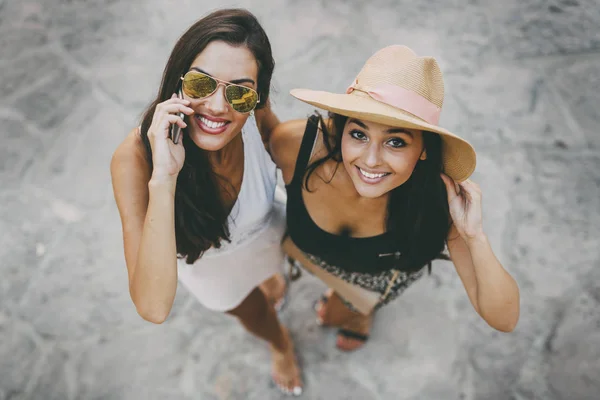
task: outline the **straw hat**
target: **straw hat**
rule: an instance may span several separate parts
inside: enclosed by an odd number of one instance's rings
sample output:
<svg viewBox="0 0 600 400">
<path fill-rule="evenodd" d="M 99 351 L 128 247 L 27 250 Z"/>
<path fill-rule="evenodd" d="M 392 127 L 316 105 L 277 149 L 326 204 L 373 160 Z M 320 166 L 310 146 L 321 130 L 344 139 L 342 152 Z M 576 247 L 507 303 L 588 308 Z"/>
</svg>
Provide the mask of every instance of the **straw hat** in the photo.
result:
<svg viewBox="0 0 600 400">
<path fill-rule="evenodd" d="M 354 81 L 345 94 L 340 94 L 304 89 L 294 89 L 289 93 L 300 100 L 319 108 L 343 115 L 386 125 L 430 131 L 440 135 L 443 143 L 442 152 L 444 172 L 458 182 L 466 180 L 474 171 L 476 163 L 476 154 L 473 148 L 468 142 L 438 125 L 444 97 L 444 87 L 442 73 L 435 59 L 431 57 L 419 57 L 409 48 L 405 46 L 395 45 L 383 48 L 370 57 Z"/>
</svg>

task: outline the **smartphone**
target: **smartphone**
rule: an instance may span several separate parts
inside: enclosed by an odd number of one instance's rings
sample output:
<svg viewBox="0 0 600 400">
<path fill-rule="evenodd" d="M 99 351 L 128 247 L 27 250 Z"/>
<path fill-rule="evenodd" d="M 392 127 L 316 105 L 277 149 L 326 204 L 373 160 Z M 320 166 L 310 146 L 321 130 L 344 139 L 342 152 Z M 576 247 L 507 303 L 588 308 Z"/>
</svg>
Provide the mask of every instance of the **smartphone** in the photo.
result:
<svg viewBox="0 0 600 400">
<path fill-rule="evenodd" d="M 180 126 L 176 124 L 172 124 L 171 128 L 170 129 L 170 137 L 174 144 L 177 144 L 180 138 L 181 134 L 181 128 Z M 179 88 L 177 94 L 180 99 L 183 99 L 183 94 L 181 84 Z M 182 119 L 184 118 L 184 114 L 185 113 L 181 112 L 177 115 Z"/>
</svg>

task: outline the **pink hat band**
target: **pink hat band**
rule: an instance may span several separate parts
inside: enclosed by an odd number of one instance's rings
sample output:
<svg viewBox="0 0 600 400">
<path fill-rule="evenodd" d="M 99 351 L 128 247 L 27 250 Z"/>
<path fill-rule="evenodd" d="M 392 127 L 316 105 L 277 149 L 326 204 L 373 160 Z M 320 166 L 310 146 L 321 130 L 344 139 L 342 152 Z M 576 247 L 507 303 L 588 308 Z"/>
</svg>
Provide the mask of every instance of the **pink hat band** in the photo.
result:
<svg viewBox="0 0 600 400">
<path fill-rule="evenodd" d="M 356 87 L 356 82 L 347 89 L 346 93 L 349 94 L 356 90 L 367 94 L 375 100 L 407 112 L 415 116 L 432 125 L 438 126 L 441 109 L 425 98 L 414 92 L 396 85 L 388 84 L 384 84 L 368 90 L 364 90 Z"/>
</svg>

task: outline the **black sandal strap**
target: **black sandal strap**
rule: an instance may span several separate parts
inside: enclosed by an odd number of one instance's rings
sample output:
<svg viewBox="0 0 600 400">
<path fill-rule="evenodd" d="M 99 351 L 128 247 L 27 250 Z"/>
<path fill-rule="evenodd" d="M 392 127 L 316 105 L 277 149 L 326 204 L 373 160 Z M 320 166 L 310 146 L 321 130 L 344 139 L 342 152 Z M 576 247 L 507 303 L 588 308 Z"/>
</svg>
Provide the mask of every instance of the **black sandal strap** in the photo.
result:
<svg viewBox="0 0 600 400">
<path fill-rule="evenodd" d="M 360 334 L 360 333 L 350 330 L 341 328 L 337 331 L 338 335 L 341 335 L 347 338 L 352 339 L 358 340 L 364 342 L 368 341 L 369 335 Z"/>
</svg>

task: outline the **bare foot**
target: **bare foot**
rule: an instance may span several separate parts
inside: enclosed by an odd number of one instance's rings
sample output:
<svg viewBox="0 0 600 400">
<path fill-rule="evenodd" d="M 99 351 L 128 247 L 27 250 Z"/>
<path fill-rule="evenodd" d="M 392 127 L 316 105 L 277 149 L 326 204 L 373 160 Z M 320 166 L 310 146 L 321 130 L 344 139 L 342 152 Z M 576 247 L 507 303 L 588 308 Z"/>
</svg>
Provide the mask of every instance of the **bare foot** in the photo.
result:
<svg viewBox="0 0 600 400">
<path fill-rule="evenodd" d="M 283 393 L 291 395 L 298 396 L 302 394 L 302 390 L 303 384 L 301 380 L 299 367 L 296 359 L 293 342 L 288 331 L 285 327 L 282 327 L 284 336 L 285 337 L 286 347 L 284 351 L 279 351 L 271 345 L 272 359 L 272 378 L 274 382 Z"/>
<path fill-rule="evenodd" d="M 363 346 L 368 338 L 371 328 L 373 317 L 372 315 L 364 315 L 356 313 L 354 317 L 349 319 L 341 326 L 337 336 L 336 345 L 340 350 L 347 351 L 353 351 Z"/>
<path fill-rule="evenodd" d="M 261 283 L 260 288 L 262 290 L 270 304 L 272 304 L 276 310 L 280 309 L 285 301 L 285 294 L 287 289 L 287 285 L 285 279 L 282 274 L 279 273 L 272 276 Z"/>
</svg>

